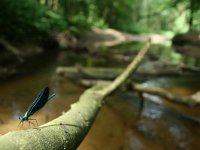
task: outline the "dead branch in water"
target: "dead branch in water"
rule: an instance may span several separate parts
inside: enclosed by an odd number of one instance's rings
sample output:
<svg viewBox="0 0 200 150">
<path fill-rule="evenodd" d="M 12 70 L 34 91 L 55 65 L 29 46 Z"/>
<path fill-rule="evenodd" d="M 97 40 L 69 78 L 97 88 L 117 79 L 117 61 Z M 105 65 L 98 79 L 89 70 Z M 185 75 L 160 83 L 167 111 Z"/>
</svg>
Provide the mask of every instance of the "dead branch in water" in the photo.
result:
<svg viewBox="0 0 200 150">
<path fill-rule="evenodd" d="M 7 50 L 14 54 L 21 63 L 23 60 L 22 55 L 21 57 L 21 52 L 7 41 L 3 39 L 0 38 L 0 44 L 2 44 L 6 49 Z"/>
</svg>

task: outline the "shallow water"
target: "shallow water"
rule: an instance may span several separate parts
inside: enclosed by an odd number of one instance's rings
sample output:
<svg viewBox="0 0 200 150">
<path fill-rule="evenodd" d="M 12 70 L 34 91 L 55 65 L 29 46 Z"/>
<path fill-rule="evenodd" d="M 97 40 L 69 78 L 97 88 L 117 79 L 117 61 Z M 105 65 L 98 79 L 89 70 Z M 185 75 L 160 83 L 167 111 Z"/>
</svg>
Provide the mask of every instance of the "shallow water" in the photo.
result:
<svg viewBox="0 0 200 150">
<path fill-rule="evenodd" d="M 113 96 L 108 98 L 108 101 L 100 112 L 94 124 L 86 137 L 79 147 L 78 150 L 114 150 L 119 149 L 128 150 L 137 149 L 141 150 L 158 149 L 177 149 L 192 150 L 200 146 L 200 130 L 199 126 L 200 112 L 200 107 L 190 108 L 185 106 L 174 104 L 170 102 L 162 100 L 158 97 L 145 94 L 146 99 L 143 110 L 140 114 L 139 105 L 140 100 L 136 94 L 131 92 L 118 92 Z M 27 108 L 32 102 L 42 88 L 47 85 L 50 87 L 51 91 L 55 91 L 57 93 L 56 97 L 52 100 L 42 109 L 31 117 L 37 119 L 38 125 L 40 125 L 57 117 L 69 109 L 71 104 L 77 101 L 79 96 L 85 89 L 68 80 L 56 76 L 55 73 L 56 64 L 50 64 L 41 71 L 21 77 L 16 78 L 9 81 L 2 82 L 0 85 L 0 134 L 4 134 L 10 131 L 31 128 L 28 124 L 24 124 L 22 128 L 16 128 L 19 122 L 18 118 Z M 190 95 L 200 88 L 199 80 L 194 78 L 190 79 L 160 78 L 159 79 L 151 80 L 144 83 L 148 86 L 159 86 L 164 87 L 172 92 L 181 95 Z M 87 65 L 91 65 L 91 61 L 87 61 L 83 60 Z"/>
<path fill-rule="evenodd" d="M 0 90 L 1 91 L 0 98 L 1 102 L 0 107 L 1 107 L 0 112 L 0 133 L 3 134 L 9 131 L 20 129 L 17 126 L 19 122 L 18 118 L 27 110 L 29 105 L 31 104 L 38 94 L 41 89 L 45 86 L 49 86 L 52 91 L 56 92 L 56 96 L 53 100 L 49 101 L 46 106 L 30 118 L 37 118 L 38 126 L 53 119 L 69 109 L 71 103 L 75 102 L 78 98 L 79 94 L 84 90 L 80 87 L 74 86 L 74 84 L 66 81 L 62 81 L 56 78 L 55 73 L 54 75 L 55 69 L 47 68 L 46 72 L 41 72 L 37 74 L 28 75 L 25 77 L 1 83 Z M 24 124 L 24 128 L 29 128 L 29 124 Z"/>
</svg>

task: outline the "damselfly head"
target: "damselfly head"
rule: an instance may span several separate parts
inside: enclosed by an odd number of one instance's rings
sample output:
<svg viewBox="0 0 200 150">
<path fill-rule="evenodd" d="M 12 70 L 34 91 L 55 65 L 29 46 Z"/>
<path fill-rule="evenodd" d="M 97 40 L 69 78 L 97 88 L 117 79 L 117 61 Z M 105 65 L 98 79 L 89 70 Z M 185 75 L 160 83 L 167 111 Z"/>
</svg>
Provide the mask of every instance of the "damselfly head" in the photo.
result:
<svg viewBox="0 0 200 150">
<path fill-rule="evenodd" d="M 24 121 L 28 119 L 27 112 L 26 112 L 21 116 L 20 115 L 19 120 L 23 122 Z"/>
<path fill-rule="evenodd" d="M 19 119 L 21 122 L 25 121 L 26 120 L 24 116 L 20 116 Z"/>
</svg>

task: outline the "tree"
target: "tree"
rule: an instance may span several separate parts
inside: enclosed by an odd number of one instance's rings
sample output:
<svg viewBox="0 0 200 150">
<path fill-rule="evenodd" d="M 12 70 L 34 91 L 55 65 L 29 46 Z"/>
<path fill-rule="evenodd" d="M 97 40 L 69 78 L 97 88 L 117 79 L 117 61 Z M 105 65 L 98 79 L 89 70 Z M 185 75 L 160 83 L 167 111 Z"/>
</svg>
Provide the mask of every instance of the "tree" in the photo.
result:
<svg viewBox="0 0 200 150">
<path fill-rule="evenodd" d="M 16 40 L 32 38 L 40 38 L 46 34 L 51 30 L 59 30 L 65 28 L 66 28 L 67 23 L 63 20 L 62 16 L 50 10 L 42 5 L 37 1 L 31 0 L 17 0 L 13 1 L 7 0 L 3 0 L 1 1 L 0 2 L 0 10 L 1 8 L 0 17 L 0 30 L 1 36 L 2 36 L 10 40 Z"/>
</svg>

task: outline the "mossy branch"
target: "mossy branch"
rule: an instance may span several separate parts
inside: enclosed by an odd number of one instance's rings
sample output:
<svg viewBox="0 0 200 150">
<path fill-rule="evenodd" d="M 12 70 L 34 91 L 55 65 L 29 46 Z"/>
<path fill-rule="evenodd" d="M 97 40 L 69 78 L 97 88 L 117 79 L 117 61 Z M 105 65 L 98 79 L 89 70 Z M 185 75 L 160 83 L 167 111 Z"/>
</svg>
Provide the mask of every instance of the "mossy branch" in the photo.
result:
<svg viewBox="0 0 200 150">
<path fill-rule="evenodd" d="M 30 149 L 49 149 L 47 150 L 56 149 L 60 149 L 75 150 L 79 145 L 86 135 L 95 119 L 97 114 L 105 100 L 105 97 L 116 89 L 127 80 L 130 75 L 136 70 L 140 63 L 143 59 L 150 45 L 149 42 L 138 54 L 123 73 L 111 83 L 107 84 L 96 85 L 91 88 L 87 90 L 80 96 L 79 101 L 71 105 L 71 109 L 61 116 L 48 123 L 43 125 L 38 128 L 20 131 L 10 132 L 4 135 L 0 136 L 0 148 L 5 150 Z"/>
</svg>

